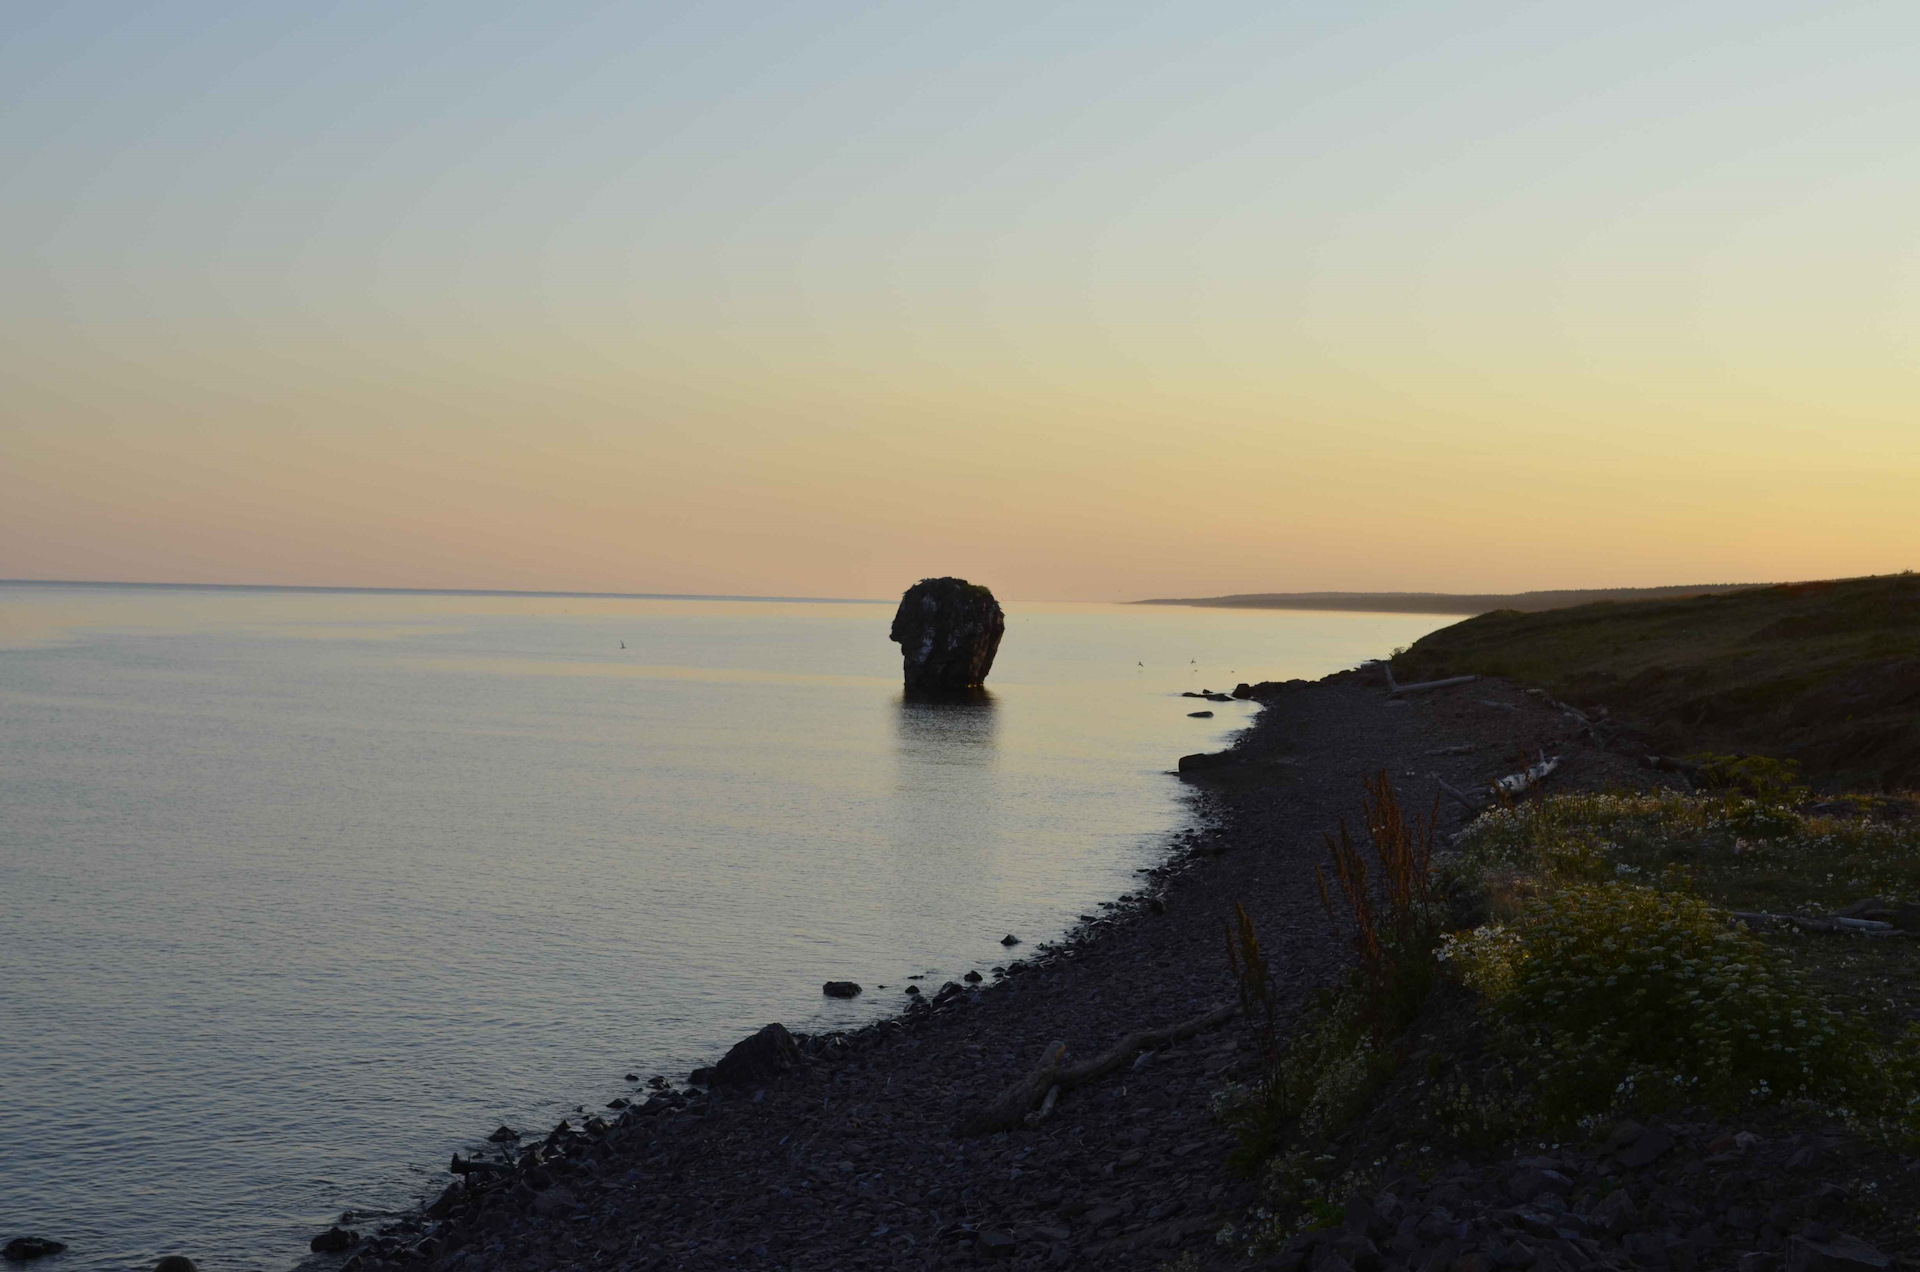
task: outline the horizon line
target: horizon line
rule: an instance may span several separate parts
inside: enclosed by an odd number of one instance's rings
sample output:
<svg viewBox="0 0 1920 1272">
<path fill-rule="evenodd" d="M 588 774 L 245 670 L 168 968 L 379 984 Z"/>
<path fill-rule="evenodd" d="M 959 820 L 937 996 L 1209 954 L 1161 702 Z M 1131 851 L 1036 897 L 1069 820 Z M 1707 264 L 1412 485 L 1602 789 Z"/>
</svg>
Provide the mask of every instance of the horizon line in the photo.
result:
<svg viewBox="0 0 1920 1272">
<path fill-rule="evenodd" d="M 349 585 L 305 585 L 262 583 L 225 583 L 103 580 L 0 578 L 0 586 L 132 588 L 175 590 L 341 594 L 425 595 L 599 599 L 649 599 L 757 602 L 770 603 L 887 604 L 895 603 L 880 598 L 865 598 L 626 592 L 369 586 Z"/>
</svg>

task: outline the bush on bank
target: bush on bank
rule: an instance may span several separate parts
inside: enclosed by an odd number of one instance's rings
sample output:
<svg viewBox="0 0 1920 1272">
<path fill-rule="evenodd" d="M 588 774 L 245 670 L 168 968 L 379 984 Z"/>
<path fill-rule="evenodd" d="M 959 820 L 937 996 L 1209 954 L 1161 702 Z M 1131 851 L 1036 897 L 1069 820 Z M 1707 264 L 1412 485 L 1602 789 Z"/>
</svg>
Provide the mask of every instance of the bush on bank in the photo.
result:
<svg viewBox="0 0 1920 1272">
<path fill-rule="evenodd" d="M 1726 1114 L 1750 1100 L 1825 1098 L 1846 1102 L 1865 1091 L 1861 1031 L 1811 999 L 1784 963 L 1757 938 L 1733 928 L 1725 915 L 1694 897 L 1627 882 L 1569 884 L 1523 901 L 1512 918 L 1448 937 L 1441 955 L 1479 995 L 1502 1047 L 1531 1074 L 1537 1114 L 1546 1126 L 1564 1126 L 1592 1113 L 1654 1111 L 1676 1100 L 1707 1104 Z"/>
<path fill-rule="evenodd" d="M 1707 1106 L 1722 1114 L 1788 1102 L 1879 1139 L 1920 1139 L 1920 1026 L 1892 1036 L 1828 1004 L 1779 950 L 1732 921 L 1729 907 L 1825 912 L 1866 896 L 1920 901 L 1920 828 L 1869 820 L 1840 800 L 1820 814 L 1797 810 L 1792 775 L 1727 760 L 1722 788 L 1705 794 L 1565 795 L 1486 813 L 1460 835 L 1453 858 L 1415 889 L 1425 905 L 1412 942 L 1390 948 L 1384 984 L 1378 966 L 1323 994 L 1282 1044 L 1270 1046 L 1256 1092 L 1228 1093 L 1222 1110 L 1241 1133 L 1240 1165 L 1259 1176 L 1261 1200 L 1231 1241 L 1264 1250 L 1302 1228 L 1333 1221 L 1361 1163 L 1342 1166 L 1335 1142 L 1365 1114 L 1414 1051 L 1410 1026 L 1438 975 L 1472 993 L 1487 1054 L 1466 1065 L 1459 1056 L 1426 1053 L 1425 1122 L 1403 1128 L 1407 1138 L 1500 1141 L 1679 1106 Z M 1383 993 L 1397 1005 L 1386 1037 L 1375 1026 Z M 1450 904 L 1459 929 L 1443 936 L 1437 915 Z"/>
</svg>

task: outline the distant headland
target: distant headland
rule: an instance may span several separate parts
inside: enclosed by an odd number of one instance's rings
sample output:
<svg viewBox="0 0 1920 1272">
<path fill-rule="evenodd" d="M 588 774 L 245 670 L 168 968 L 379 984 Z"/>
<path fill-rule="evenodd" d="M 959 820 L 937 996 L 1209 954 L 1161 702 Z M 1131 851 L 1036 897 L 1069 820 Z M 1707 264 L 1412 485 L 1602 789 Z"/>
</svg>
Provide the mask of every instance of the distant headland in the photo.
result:
<svg viewBox="0 0 1920 1272">
<path fill-rule="evenodd" d="M 1453 614 L 1479 614 L 1499 610 L 1535 612 L 1607 601 L 1641 601 L 1726 593 L 1771 586 L 1766 583 L 1738 583 L 1629 588 L 1550 590 L 1505 594 L 1462 594 L 1427 592 L 1316 592 L 1243 594 L 1198 598 L 1158 598 L 1131 602 L 1142 605 L 1173 605 L 1201 607 Z"/>
</svg>

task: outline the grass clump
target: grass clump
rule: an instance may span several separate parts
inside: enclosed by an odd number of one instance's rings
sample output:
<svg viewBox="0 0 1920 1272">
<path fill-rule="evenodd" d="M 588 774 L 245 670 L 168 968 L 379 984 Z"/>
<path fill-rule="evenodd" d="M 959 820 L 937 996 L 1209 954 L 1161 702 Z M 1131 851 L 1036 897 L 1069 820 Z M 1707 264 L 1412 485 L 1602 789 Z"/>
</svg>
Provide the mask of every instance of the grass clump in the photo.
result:
<svg viewBox="0 0 1920 1272">
<path fill-rule="evenodd" d="M 1479 996 L 1497 1043 L 1525 1081 L 1533 1118 L 1546 1130 L 1597 1114 L 1648 1113 L 1674 1103 L 1705 1105 L 1726 1116 L 1742 1107 L 1792 1101 L 1902 1140 L 1920 1130 L 1920 1042 L 1881 974 L 1910 964 L 1903 945 L 1846 938 L 1762 937 L 1733 922 L 1731 910 L 1820 914 L 1871 895 L 1891 900 L 1920 895 L 1920 829 L 1804 813 L 1781 800 L 1803 795 L 1780 768 L 1726 762 L 1716 794 L 1566 795 L 1487 814 L 1470 826 L 1448 876 L 1456 888 L 1478 891 L 1490 921 L 1446 938 L 1442 959 Z M 1850 991 L 1873 987 L 1865 1002 Z"/>
<path fill-rule="evenodd" d="M 1585 1115 L 1611 1111 L 1652 1112 L 1680 1098 L 1730 1112 L 1746 1101 L 1798 1097 L 1849 1100 L 1862 1088 L 1857 1031 L 1810 998 L 1786 965 L 1757 938 L 1731 928 L 1724 913 L 1691 896 L 1628 882 L 1575 883 L 1523 901 L 1510 919 L 1449 938 L 1443 953 L 1469 987 L 1479 992 L 1505 1046 L 1532 1076 L 1537 1112 L 1546 1126 L 1569 1125 Z"/>
<path fill-rule="evenodd" d="M 1868 896 L 1920 902 L 1920 824 L 1896 825 L 1852 813 L 1836 816 L 1804 812 L 1784 803 L 1733 793 L 1692 796 L 1665 791 L 1638 795 L 1594 794 L 1565 795 L 1484 814 L 1469 827 L 1447 872 L 1450 887 L 1486 888 L 1496 909 L 1506 891 L 1612 879 L 1645 883 L 1665 881 L 1728 909 L 1825 914 Z"/>
</svg>

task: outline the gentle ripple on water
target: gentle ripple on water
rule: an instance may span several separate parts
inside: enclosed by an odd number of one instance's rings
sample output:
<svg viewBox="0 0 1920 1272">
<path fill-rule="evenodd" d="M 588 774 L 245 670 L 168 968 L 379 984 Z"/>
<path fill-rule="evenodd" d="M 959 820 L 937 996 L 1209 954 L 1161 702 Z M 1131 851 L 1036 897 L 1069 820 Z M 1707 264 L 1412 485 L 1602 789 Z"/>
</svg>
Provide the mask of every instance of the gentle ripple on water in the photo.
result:
<svg viewBox="0 0 1920 1272">
<path fill-rule="evenodd" d="M 340 1211 L 399 1206 L 443 1183 L 446 1156 L 498 1122 L 538 1125 L 620 1092 L 625 1070 L 683 1072 L 770 1018 L 811 1029 L 865 1021 L 898 1001 L 892 990 L 837 1004 L 818 995 L 827 978 L 896 985 L 911 971 L 939 980 L 1001 959 L 1000 934 L 1046 939 L 1153 859 L 1180 814 L 1172 757 L 1222 743 L 1249 709 L 1222 705 L 1213 721 L 1186 720 L 1180 689 L 1332 670 L 1416 637 L 1443 618 L 1013 604 L 990 702 L 952 709 L 901 702 L 887 605 L 200 591 L 0 585 L 0 1145 L 0 1238 L 32 1232 L 69 1242 L 66 1269 L 129 1268 L 184 1251 L 212 1271 L 293 1264 L 311 1233 Z"/>
</svg>

